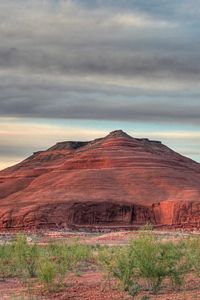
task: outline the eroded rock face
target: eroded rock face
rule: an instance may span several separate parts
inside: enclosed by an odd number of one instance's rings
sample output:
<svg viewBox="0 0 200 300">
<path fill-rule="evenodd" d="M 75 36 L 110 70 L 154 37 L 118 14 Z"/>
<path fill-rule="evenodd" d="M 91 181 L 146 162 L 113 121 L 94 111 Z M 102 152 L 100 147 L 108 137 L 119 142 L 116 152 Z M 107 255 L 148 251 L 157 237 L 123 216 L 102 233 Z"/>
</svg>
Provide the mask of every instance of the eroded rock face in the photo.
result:
<svg viewBox="0 0 200 300">
<path fill-rule="evenodd" d="M 128 226 L 141 225 L 148 222 L 157 225 L 200 228 L 200 164 L 180 155 L 167 147 L 160 142 L 133 138 L 120 130 L 110 133 L 108 136 L 88 142 L 65 142 L 59 143 L 47 150 L 37 152 L 19 164 L 0 172 L 0 230 L 15 229 L 66 228 L 73 226 Z"/>
</svg>

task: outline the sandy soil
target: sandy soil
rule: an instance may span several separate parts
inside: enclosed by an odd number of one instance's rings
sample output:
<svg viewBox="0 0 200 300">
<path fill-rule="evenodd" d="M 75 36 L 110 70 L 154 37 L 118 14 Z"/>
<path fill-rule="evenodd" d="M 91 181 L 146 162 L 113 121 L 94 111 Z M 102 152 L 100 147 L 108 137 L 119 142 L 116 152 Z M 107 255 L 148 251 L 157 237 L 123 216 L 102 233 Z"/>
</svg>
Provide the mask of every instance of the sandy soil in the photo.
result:
<svg viewBox="0 0 200 300">
<path fill-rule="evenodd" d="M 101 273 L 97 271 L 87 271 L 80 276 L 76 276 L 72 275 L 67 278 L 66 286 L 63 291 L 57 292 L 48 293 L 42 290 L 38 287 L 31 288 L 31 285 L 23 284 L 17 279 L 9 279 L 5 281 L 0 281 L 0 299 L 5 300 L 5 299 L 14 300 L 49 300 L 53 299 L 64 300 L 125 300 L 129 300 L 133 299 L 133 298 L 125 293 L 121 292 L 119 286 L 113 281 L 109 283 Z M 134 298 L 136 300 L 141 300 L 143 296 L 148 295 L 150 300 L 199 300 L 200 296 L 199 281 L 194 278 L 189 278 L 184 288 L 180 291 L 170 291 L 168 287 L 163 287 L 163 290 L 157 295 L 153 295 L 146 292 L 141 292 L 138 296 Z"/>
<path fill-rule="evenodd" d="M 18 279 L 14 278 L 10 278 L 5 280 L 0 280 L 0 300 L 10 299 L 11 300 L 52 300 L 50 299 L 66 300 L 129 300 L 133 298 L 125 293 L 121 292 L 118 285 L 113 281 L 109 284 L 102 273 L 94 268 L 87 268 L 81 272 L 81 276 L 69 275 L 66 279 L 66 286 L 63 291 L 50 293 L 45 292 L 38 286 L 34 283 L 30 281 L 27 283 L 22 282 Z M 137 236 L 139 232 L 127 232 L 118 232 L 99 234 L 55 232 L 44 232 L 36 235 L 30 234 L 28 236 L 28 241 L 31 243 L 35 241 L 40 244 L 44 244 L 55 241 L 72 241 L 78 238 L 80 242 L 87 244 L 116 245 L 122 245 L 127 244 L 130 239 Z M 167 285 L 163 287 L 161 292 L 157 295 L 148 294 L 148 292 L 143 292 L 134 298 L 136 300 L 141 300 L 143 296 L 148 295 L 150 300 L 200 300 L 200 279 L 189 276 L 184 287 L 179 291 L 172 291 Z M 157 238 L 164 240 L 171 240 L 176 241 L 182 238 L 186 238 L 191 233 L 175 232 L 156 232 Z M 15 236 L 5 234 L 0 236 L 0 242 L 11 241 Z"/>
<path fill-rule="evenodd" d="M 104 245 L 123 245 L 128 243 L 130 239 L 137 237 L 139 232 L 137 229 L 133 231 L 120 231 L 105 233 L 78 232 L 66 231 L 44 231 L 33 233 L 26 233 L 28 242 L 33 243 L 35 242 L 39 244 L 45 244 L 57 241 L 57 242 L 62 241 L 67 241 L 65 242 L 77 240 L 82 243 L 87 244 L 93 245 L 97 244 Z M 181 231 L 175 230 L 167 231 L 155 230 L 153 231 L 158 239 L 165 240 L 171 240 L 175 242 L 181 239 L 186 238 L 190 236 L 200 236 L 200 231 L 192 232 Z M 11 241 L 15 239 L 16 233 L 4 232 L 0 232 L 0 244 Z"/>
</svg>

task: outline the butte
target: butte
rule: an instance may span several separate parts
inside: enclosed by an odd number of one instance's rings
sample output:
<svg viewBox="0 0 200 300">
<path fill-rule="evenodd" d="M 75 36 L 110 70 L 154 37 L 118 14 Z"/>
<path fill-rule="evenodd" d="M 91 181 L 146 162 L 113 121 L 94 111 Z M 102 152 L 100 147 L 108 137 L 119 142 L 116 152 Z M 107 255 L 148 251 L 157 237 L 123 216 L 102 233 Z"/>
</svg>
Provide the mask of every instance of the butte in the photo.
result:
<svg viewBox="0 0 200 300">
<path fill-rule="evenodd" d="M 147 139 L 140 139 L 131 137 L 121 130 L 110 132 L 106 137 L 87 142 L 77 142 L 71 141 L 58 143 L 46 151 L 37 152 L 17 165 L 8 168 L 0 172 L 0 230 L 20 230 L 86 228 L 134 228 L 150 222 L 156 227 L 185 228 L 200 228 L 200 164 L 175 152 L 160 142 Z"/>
</svg>

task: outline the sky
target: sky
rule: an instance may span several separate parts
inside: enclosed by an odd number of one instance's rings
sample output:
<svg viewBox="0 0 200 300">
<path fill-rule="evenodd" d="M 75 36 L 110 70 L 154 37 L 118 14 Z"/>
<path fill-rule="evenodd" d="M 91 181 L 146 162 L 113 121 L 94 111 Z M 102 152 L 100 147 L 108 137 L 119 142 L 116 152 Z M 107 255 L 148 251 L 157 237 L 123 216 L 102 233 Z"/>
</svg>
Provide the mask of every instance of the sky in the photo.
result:
<svg viewBox="0 0 200 300">
<path fill-rule="evenodd" d="M 69 0 L 0 0 L 0 169 L 15 164 L 30 155 L 35 151 L 46 149 L 59 141 L 74 140 L 89 140 L 106 135 L 112 130 L 121 129 L 134 137 L 143 137 L 161 141 L 176 151 L 195 160 L 200 161 L 200 0 Z"/>
</svg>

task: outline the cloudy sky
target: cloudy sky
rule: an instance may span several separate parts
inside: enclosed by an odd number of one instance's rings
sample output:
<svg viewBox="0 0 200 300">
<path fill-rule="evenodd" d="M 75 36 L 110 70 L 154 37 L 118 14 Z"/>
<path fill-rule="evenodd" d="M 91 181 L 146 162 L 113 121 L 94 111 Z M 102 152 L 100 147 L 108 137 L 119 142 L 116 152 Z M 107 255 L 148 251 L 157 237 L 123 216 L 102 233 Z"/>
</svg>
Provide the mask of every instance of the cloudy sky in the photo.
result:
<svg viewBox="0 0 200 300">
<path fill-rule="evenodd" d="M 69 140 L 87 140 L 105 135 L 112 130 L 121 129 L 136 137 L 147 137 L 160 140 L 175 150 L 200 162 L 200 0 L 62 0 L 0 0 L 0 169 L 18 162 L 35 151 L 45 149 L 58 141 Z"/>
</svg>

